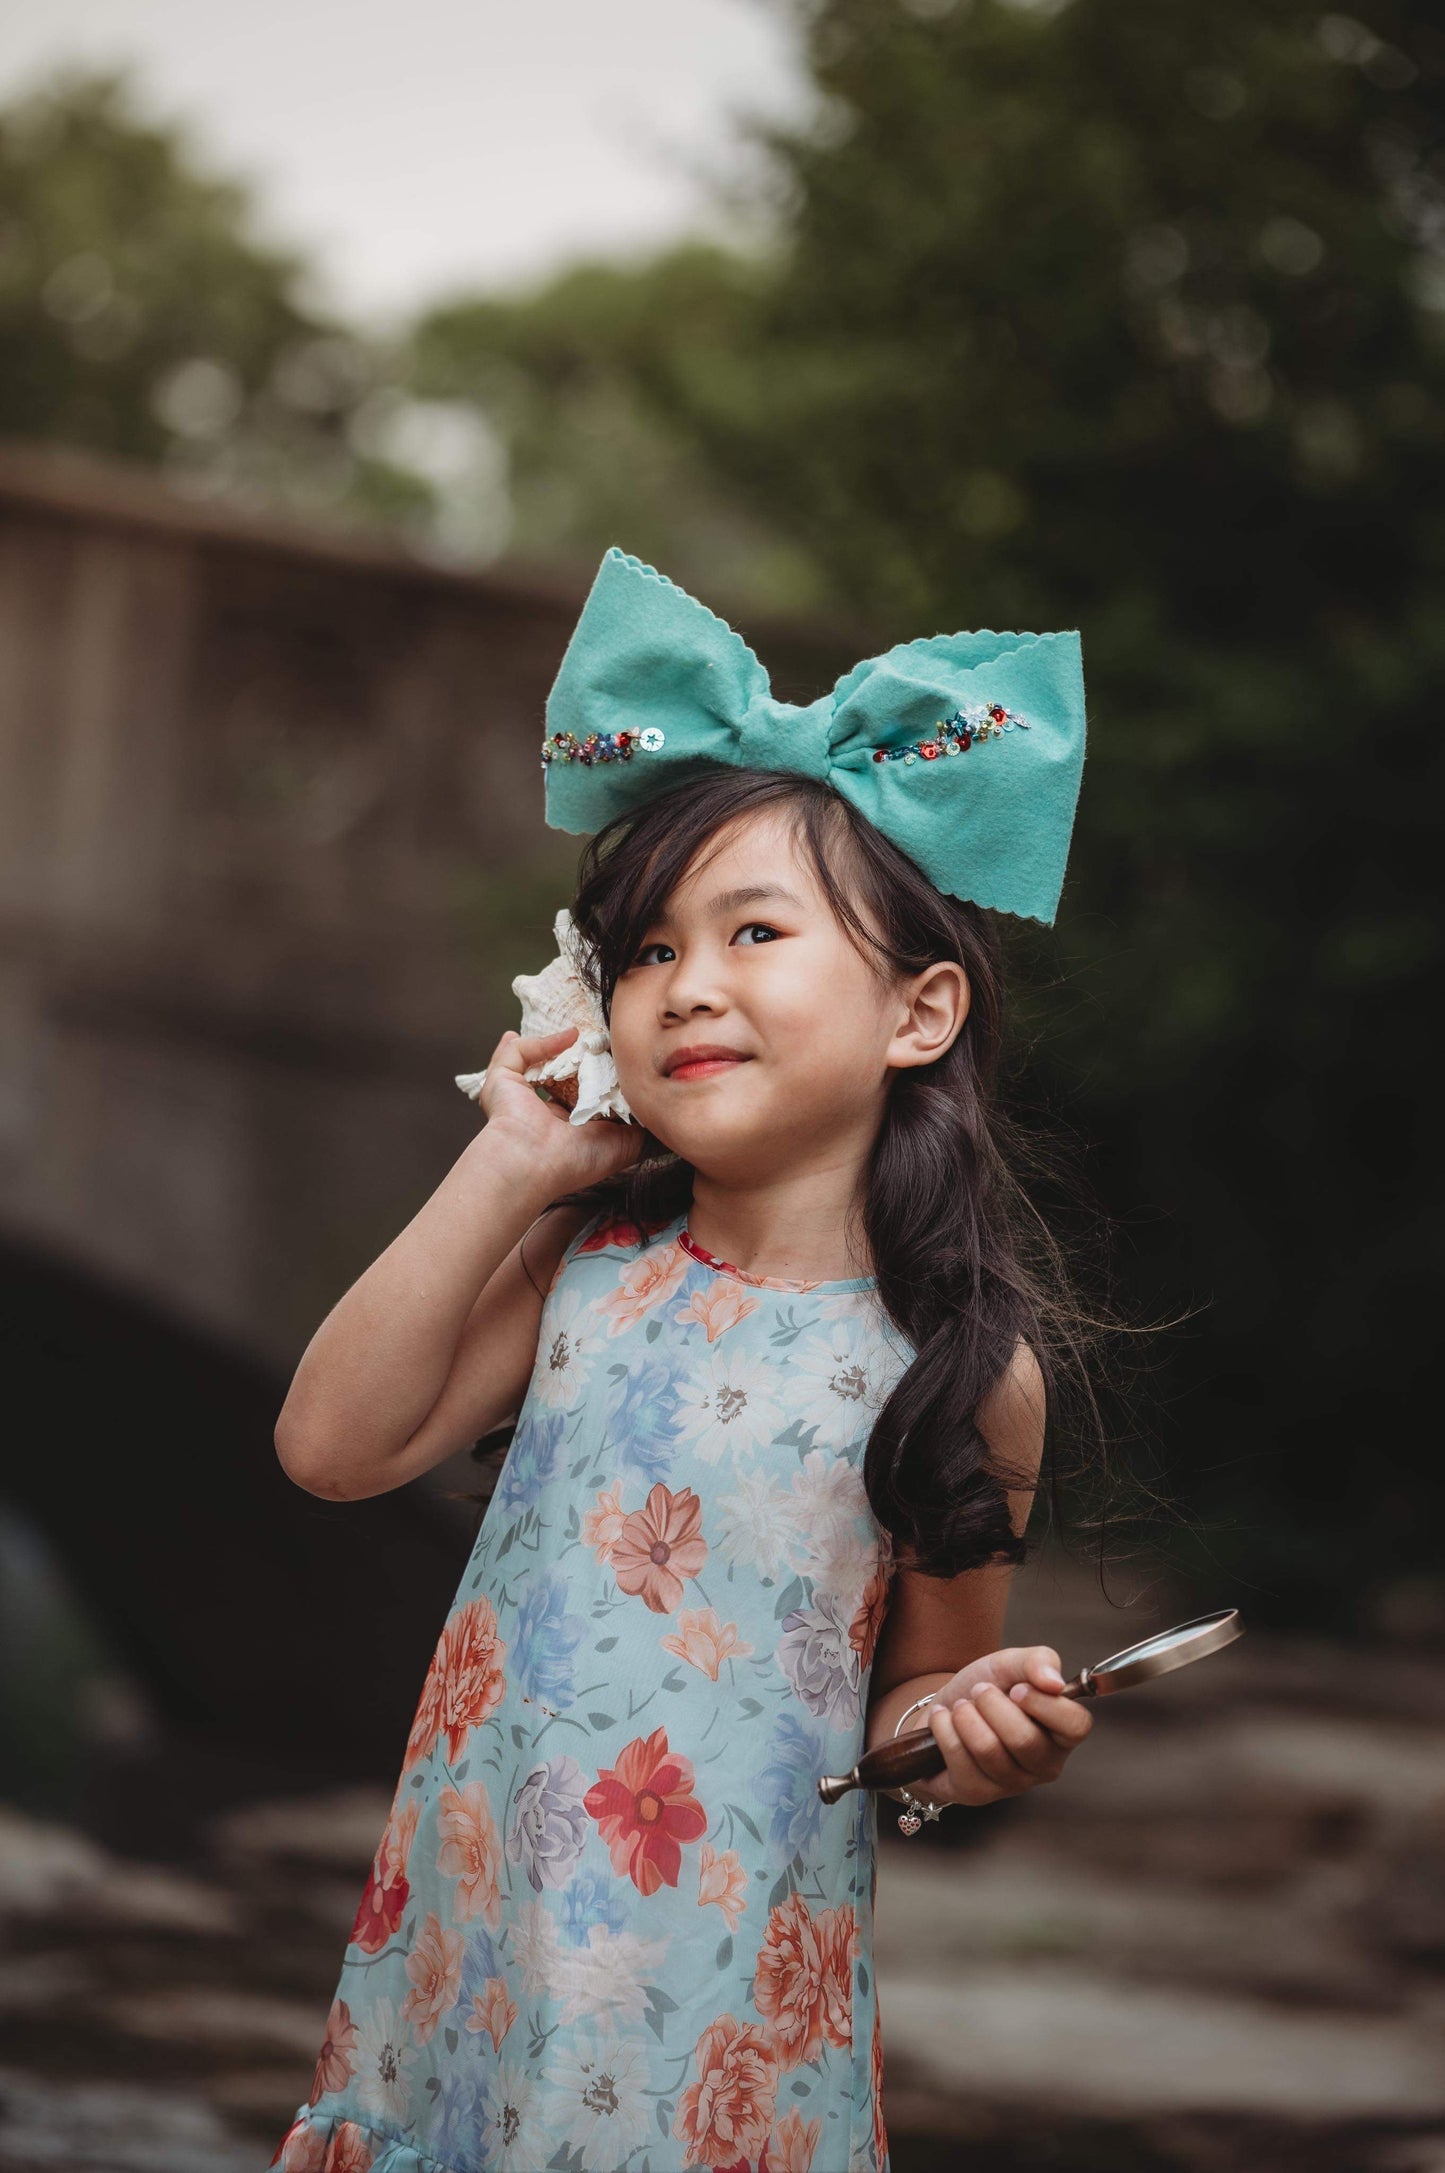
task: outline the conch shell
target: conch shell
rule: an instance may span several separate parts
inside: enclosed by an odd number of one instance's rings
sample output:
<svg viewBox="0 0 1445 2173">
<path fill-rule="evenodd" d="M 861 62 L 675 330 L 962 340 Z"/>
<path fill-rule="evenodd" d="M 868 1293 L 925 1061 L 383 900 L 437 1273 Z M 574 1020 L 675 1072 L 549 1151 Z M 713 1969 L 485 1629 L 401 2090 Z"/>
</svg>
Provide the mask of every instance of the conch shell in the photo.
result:
<svg viewBox="0 0 1445 2173">
<path fill-rule="evenodd" d="M 581 970 L 581 940 L 565 907 L 555 915 L 553 931 L 559 954 L 538 974 L 514 976 L 511 987 L 523 1006 L 520 1030 L 525 1036 L 546 1033 L 575 1025 L 580 1030 L 571 1044 L 544 1062 L 530 1067 L 522 1075 L 528 1082 L 545 1086 L 550 1096 L 569 1106 L 569 1124 L 578 1125 L 600 1115 L 635 1121 L 620 1088 L 606 1023 Z M 454 1076 L 458 1088 L 478 1100 L 486 1077 L 486 1070 Z"/>
</svg>

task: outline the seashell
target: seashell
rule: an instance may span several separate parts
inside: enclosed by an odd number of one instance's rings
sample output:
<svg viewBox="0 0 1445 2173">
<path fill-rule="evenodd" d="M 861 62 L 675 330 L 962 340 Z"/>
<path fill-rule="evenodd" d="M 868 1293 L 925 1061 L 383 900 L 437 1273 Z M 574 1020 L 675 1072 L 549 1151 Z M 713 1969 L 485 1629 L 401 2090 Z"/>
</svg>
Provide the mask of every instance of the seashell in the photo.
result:
<svg viewBox="0 0 1445 2173">
<path fill-rule="evenodd" d="M 569 1123 L 581 1124 L 596 1116 L 612 1116 L 635 1122 L 620 1088 L 606 1023 L 581 971 L 581 940 L 574 928 L 568 908 L 560 908 L 555 917 L 553 931 L 559 954 L 536 975 L 515 975 L 511 985 L 522 1006 L 520 1032 L 525 1035 L 548 1033 L 573 1025 L 580 1029 L 571 1045 L 544 1062 L 528 1067 L 523 1076 L 528 1082 L 544 1086 L 549 1095 L 569 1107 Z M 457 1086 L 471 1098 L 479 1099 L 486 1075 L 484 1070 L 455 1076 Z"/>
</svg>

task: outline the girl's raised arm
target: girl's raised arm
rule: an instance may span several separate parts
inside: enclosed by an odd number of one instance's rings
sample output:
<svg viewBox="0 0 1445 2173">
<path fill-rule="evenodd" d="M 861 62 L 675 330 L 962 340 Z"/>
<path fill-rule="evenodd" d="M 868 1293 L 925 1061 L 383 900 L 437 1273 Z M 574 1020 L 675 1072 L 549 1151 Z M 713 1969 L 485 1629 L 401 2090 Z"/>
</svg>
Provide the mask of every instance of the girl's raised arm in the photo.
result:
<svg viewBox="0 0 1445 2173">
<path fill-rule="evenodd" d="M 641 1153 L 641 1128 L 608 1118 L 572 1127 L 562 1107 L 542 1101 L 522 1077 L 523 1070 L 564 1048 L 576 1028 L 538 1036 L 503 1035 L 489 1064 L 481 1104 L 488 1121 L 412 1220 L 333 1308 L 304 1352 L 275 1426 L 275 1445 L 286 1473 L 308 1491 L 337 1499 L 360 1499 L 404 1484 L 516 1414 L 534 1366 L 543 1293 L 567 1244 L 589 1217 L 585 1207 L 552 1207 L 555 1201 L 627 1166 Z"/>
</svg>

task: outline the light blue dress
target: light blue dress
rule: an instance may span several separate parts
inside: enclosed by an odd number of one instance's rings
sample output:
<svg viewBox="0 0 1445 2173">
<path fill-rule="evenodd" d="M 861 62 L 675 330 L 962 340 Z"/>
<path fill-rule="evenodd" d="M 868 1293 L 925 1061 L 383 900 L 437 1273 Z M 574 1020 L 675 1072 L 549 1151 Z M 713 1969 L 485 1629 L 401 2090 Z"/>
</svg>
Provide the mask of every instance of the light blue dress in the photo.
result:
<svg viewBox="0 0 1445 2173">
<path fill-rule="evenodd" d="M 893 1563 L 862 1486 L 861 1463 L 876 1412 L 914 1353 L 883 1315 L 870 1279 L 802 1283 L 750 1275 L 701 1252 L 678 1216 L 638 1249 L 633 1229 L 594 1218 L 566 1250 L 543 1305 L 537 1360 L 514 1435 L 421 1693 L 391 1811 L 356 1918 L 309 2097 L 271 2162 L 296 2173 L 668 2173 L 695 2166 L 758 2173 L 888 2173 L 872 1947 L 877 1798 L 860 1790 L 824 1807 L 816 1777 L 849 1769 L 863 1749 L 867 1689 Z"/>
</svg>

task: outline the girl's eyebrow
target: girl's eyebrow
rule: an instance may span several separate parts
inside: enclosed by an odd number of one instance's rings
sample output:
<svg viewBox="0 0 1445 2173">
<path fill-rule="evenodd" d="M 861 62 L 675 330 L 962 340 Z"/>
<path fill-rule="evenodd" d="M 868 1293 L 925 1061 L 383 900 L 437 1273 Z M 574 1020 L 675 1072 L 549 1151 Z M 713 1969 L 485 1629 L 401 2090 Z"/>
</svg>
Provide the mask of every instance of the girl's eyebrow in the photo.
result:
<svg viewBox="0 0 1445 2173">
<path fill-rule="evenodd" d="M 805 910 L 803 901 L 782 886 L 771 884 L 759 884 L 739 887 L 717 894 L 704 910 L 711 915 L 734 911 L 746 905 L 765 900 L 775 900 L 787 903 L 800 910 Z"/>
</svg>

